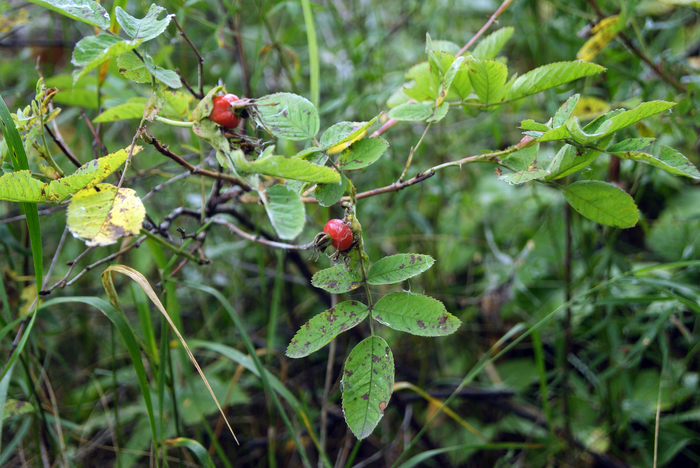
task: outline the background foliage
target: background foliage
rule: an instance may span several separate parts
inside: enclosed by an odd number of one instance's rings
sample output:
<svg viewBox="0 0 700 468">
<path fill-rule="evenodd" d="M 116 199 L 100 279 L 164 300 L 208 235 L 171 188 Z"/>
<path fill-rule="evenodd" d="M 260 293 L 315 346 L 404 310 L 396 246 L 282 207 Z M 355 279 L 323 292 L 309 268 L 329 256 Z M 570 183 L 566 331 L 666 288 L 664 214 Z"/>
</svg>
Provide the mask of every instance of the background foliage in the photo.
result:
<svg viewBox="0 0 700 468">
<path fill-rule="evenodd" d="M 75 274 L 131 243 L 91 249 L 65 233 L 64 211 L 39 205 L 45 272 L 59 251 L 48 286 L 67 278 L 70 284 L 45 298 L 22 353 L 0 384 L 0 398 L 5 395 L 0 465 L 137 466 L 153 461 L 152 431 L 168 443 L 163 464 L 208 464 L 207 448 L 216 466 L 300 466 L 320 459 L 329 465 L 522 466 L 629 466 L 695 466 L 700 462 L 698 345 L 700 188 L 692 181 L 629 160 L 615 161 L 605 155 L 576 178 L 611 181 L 632 195 L 641 211 L 638 226 L 623 230 L 595 224 L 567 210 L 561 193 L 539 183 L 513 187 L 498 180 L 490 163 L 440 171 L 418 185 L 358 201 L 366 249 L 370 258 L 419 251 L 437 259 L 434 267 L 404 285 L 439 299 L 464 325 L 450 337 L 426 339 L 382 328 L 381 336 L 391 344 L 397 376 L 392 401 L 374 434 L 359 443 L 348 431 L 340 407 L 339 377 L 346 356 L 369 332 L 366 322 L 338 338 L 328 367 L 328 347 L 302 360 L 289 360 L 283 352 L 300 325 L 329 307 L 332 297 L 308 284 L 309 275 L 330 265 L 325 255 L 315 262 L 306 254 L 265 247 L 217 227 L 208 232 L 202 252 L 212 263 L 185 262 L 151 239 L 112 260 L 142 273 L 194 352 L 241 445 L 229 434 L 205 385 L 142 288 L 122 274 L 113 276 L 113 290 L 124 315 L 105 299 L 100 266 L 74 279 Z M 608 71 L 471 118 L 453 111 L 427 133 L 414 155 L 411 172 L 520 142 L 522 120 L 547 121 L 572 93 L 581 93 L 580 118 L 653 100 L 677 102 L 676 108 L 624 130 L 620 138 L 651 137 L 677 149 L 698 166 L 698 79 L 700 35 L 696 5 L 670 1 L 572 2 L 517 0 L 499 17 L 499 25 L 515 28 L 502 53 L 512 74 L 554 62 L 574 60 L 587 39 L 575 35 L 602 17 L 623 14 L 626 26 L 591 59 Z M 310 5 L 318 44 L 321 129 L 340 121 L 367 121 L 384 110 L 411 66 L 425 60 L 425 34 L 464 45 L 500 6 L 493 1 L 329 2 Z M 64 110 L 55 118 L 66 144 L 81 163 L 129 145 L 139 120 L 95 124 L 102 141 L 96 142 L 80 110 L 93 122 L 100 110 L 149 99 L 148 87 L 123 79 L 116 60 L 83 76 L 74 86 L 70 58 L 75 43 L 95 30 L 37 6 L 2 2 L 0 90 L 12 113 L 30 104 L 40 72 L 48 85 L 60 88 L 53 101 Z M 220 82 L 239 96 L 255 97 L 291 91 L 311 99 L 310 54 L 303 2 L 198 2 L 160 4 L 173 14 L 203 56 L 206 91 Z M 180 244 L 176 228 L 194 234 L 205 186 L 194 176 L 163 184 L 186 171 L 149 148 L 134 157 L 128 178 L 156 225 L 168 221 L 174 244 Z M 3 296 L 0 348 L 3 364 L 17 345 L 22 318 L 36 292 L 29 235 L 17 204 L 3 202 L 0 232 Z M 423 123 L 401 123 L 383 135 L 392 146 L 370 170 L 353 173 L 353 183 L 361 192 L 395 182 L 426 127 Z M 145 46 L 157 66 L 180 70 L 190 83 L 197 83 L 197 58 L 172 26 Z M 207 150 L 190 131 L 152 123 L 148 131 L 178 154 L 197 160 Z M 242 199 L 230 212 L 249 233 L 272 234 L 263 206 Z M 296 241 L 309 243 L 328 219 L 342 215 L 337 207 L 307 206 L 307 226 Z M 139 19 L 149 10 L 145 2 L 116 2 Z M 484 362 L 535 325 L 536 329 L 493 362 Z M 293 154 L 302 147 L 280 140 L 281 153 Z M 177 206 L 192 210 L 196 216 L 169 217 Z M 51 147 L 61 167 L 71 167 L 55 146 Z M 135 364 L 145 352 L 155 367 Z M 450 410 L 436 411 L 451 394 Z M 29 163 L 36 164 L 39 154 L 29 151 Z M 382 294 L 401 289 L 383 286 Z"/>
</svg>

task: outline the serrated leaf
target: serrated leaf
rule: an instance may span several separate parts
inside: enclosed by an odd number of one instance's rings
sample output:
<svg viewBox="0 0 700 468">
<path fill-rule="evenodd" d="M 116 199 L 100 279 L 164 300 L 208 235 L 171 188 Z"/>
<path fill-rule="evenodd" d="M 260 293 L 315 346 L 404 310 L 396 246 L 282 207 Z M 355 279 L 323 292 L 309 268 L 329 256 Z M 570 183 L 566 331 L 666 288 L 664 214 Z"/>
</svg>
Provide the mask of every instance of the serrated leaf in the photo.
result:
<svg viewBox="0 0 700 468">
<path fill-rule="evenodd" d="M 379 322 L 393 329 L 420 336 L 429 336 L 433 337 L 444 336 L 454 333 L 462 323 L 458 318 L 446 311 L 442 302 L 427 296 L 405 292 L 396 292 L 387 295 L 378 300 L 372 309 L 372 317 Z"/>
<path fill-rule="evenodd" d="M 91 0 L 51 0 L 47 1 L 39 0 L 28 0 L 32 3 L 54 11 L 68 17 L 100 28 L 105 30 L 109 28 L 110 24 L 110 17 L 106 10 L 97 3 Z"/>
<path fill-rule="evenodd" d="M 323 347 L 341 333 L 354 327 L 366 319 L 369 314 L 369 310 L 365 304 L 357 301 L 345 301 L 326 311 L 314 317 L 299 329 L 290 343 L 286 351 L 287 356 L 293 358 L 299 358 L 307 356 Z"/>
<path fill-rule="evenodd" d="M 553 63 L 539 67 L 523 75 L 516 79 L 507 96 L 507 100 L 513 100 L 537 93 L 583 77 L 600 73 L 606 69 L 598 64 L 579 61 L 573 62 L 561 62 Z"/>
<path fill-rule="evenodd" d="M 135 18 L 127 13 L 119 6 L 116 7 L 115 12 L 116 19 L 126 34 L 132 39 L 139 39 L 146 41 L 153 39 L 163 33 L 169 24 L 173 15 L 166 15 L 164 19 L 160 20 L 156 18 L 166 9 L 155 4 L 151 4 L 148 12 L 144 18 L 140 20 Z"/>
<path fill-rule="evenodd" d="M 320 206 L 328 207 L 337 203 L 342 197 L 346 189 L 348 181 L 346 177 L 341 174 L 341 179 L 339 183 L 323 184 L 318 184 L 313 193 Z"/>
<path fill-rule="evenodd" d="M 542 168 L 535 167 L 531 169 L 505 174 L 499 176 L 499 180 L 509 183 L 513 185 L 517 185 L 525 183 L 534 180 L 543 180 L 549 175 L 549 171 Z"/>
<path fill-rule="evenodd" d="M 524 130 L 532 130 L 540 132 L 546 132 L 551 129 L 546 125 L 535 121 L 531 119 L 520 121 L 520 128 Z"/>
<path fill-rule="evenodd" d="M 622 228 L 629 228 L 635 226 L 639 217 L 637 206 L 631 196 L 621 189 L 613 185 L 598 181 L 591 180 L 575 182 L 564 189 L 564 196 L 569 204 L 582 216 L 601 224 Z"/>
<path fill-rule="evenodd" d="M 565 102 L 557 111 L 553 117 L 552 122 L 552 128 L 556 128 L 562 125 L 564 125 L 574 111 L 580 98 L 580 94 L 575 94 L 570 97 Z"/>
<path fill-rule="evenodd" d="M 426 120 L 426 122 L 438 122 L 442 120 L 446 116 L 448 111 L 450 107 L 448 102 L 444 102 L 436 108 L 433 115 Z"/>
<path fill-rule="evenodd" d="M 689 177 L 693 179 L 700 180 L 700 173 L 696 167 L 682 154 L 674 149 L 663 145 L 658 156 L 640 152 L 632 151 L 617 152 L 605 151 L 620 158 L 643 162 L 651 165 L 673 174 Z M 639 139 L 643 141 L 648 139 Z"/>
<path fill-rule="evenodd" d="M 79 41 L 75 46 L 71 62 L 80 69 L 74 71 L 73 76 L 75 81 L 77 81 L 86 74 L 106 61 L 119 55 L 130 51 L 136 48 L 141 44 L 142 40 L 128 41 L 118 37 L 105 34 L 95 36 L 89 36 Z"/>
<path fill-rule="evenodd" d="M 301 199 L 300 195 L 283 185 L 275 185 L 266 189 L 266 196 L 262 196 L 264 204 L 272 225 L 279 237 L 283 239 L 291 240 L 297 237 L 303 229 L 305 212 L 304 205 Z"/>
<path fill-rule="evenodd" d="M 601 153 L 601 151 L 590 149 L 580 149 L 568 144 L 562 147 L 552 160 L 547 170 L 550 174 L 546 176 L 546 180 L 553 180 L 558 179 L 582 169 L 592 163 Z M 601 147 L 606 144 L 604 139 Z"/>
<path fill-rule="evenodd" d="M 109 184 L 99 184 L 94 187 L 82 190 L 73 195 L 67 211 L 67 225 L 71 233 L 76 237 L 84 240 L 87 246 L 106 246 L 114 243 L 120 238 L 139 234 L 146 213 L 144 206 L 134 190 L 125 188 L 117 189 L 117 187 Z"/>
<path fill-rule="evenodd" d="M 303 97 L 289 93 L 277 93 L 270 95 L 264 96 L 256 101 L 257 107 L 256 118 L 274 137 L 297 141 L 301 141 L 313 138 L 319 132 L 320 122 L 318 112 L 312 103 Z"/>
<path fill-rule="evenodd" d="M 145 102 L 131 102 L 119 105 L 115 107 L 106 110 L 96 117 L 92 122 L 99 123 L 110 122 L 134 119 L 140 120 L 143 116 L 144 111 L 146 104 Z"/>
<path fill-rule="evenodd" d="M 533 180 L 543 179 L 550 173 L 546 170 L 536 166 L 539 148 L 539 144 L 535 144 L 512 153 L 505 158 L 504 162 L 515 171 L 499 176 L 499 180 L 515 185 L 521 184 Z"/>
<path fill-rule="evenodd" d="M 349 148 L 342 152 L 338 158 L 337 165 L 346 170 L 354 170 L 366 167 L 377 161 L 389 147 L 389 143 L 385 140 L 378 137 L 355 141 Z"/>
<path fill-rule="evenodd" d="M 471 54 L 475 59 L 486 60 L 490 60 L 495 58 L 505 44 L 510 38 L 514 32 L 514 27 L 505 27 L 494 32 L 486 37 L 476 46 Z"/>
<path fill-rule="evenodd" d="M 468 65 L 470 78 L 473 90 L 485 105 L 496 104 L 503 96 L 503 90 L 506 82 L 508 71 L 506 65 L 494 60 L 471 60 Z"/>
<path fill-rule="evenodd" d="M 189 109 L 189 104 L 193 101 L 193 97 L 189 94 L 177 91 L 164 91 L 164 98 L 168 106 L 166 106 L 166 113 L 170 114 L 167 110 L 172 109 L 175 115 L 181 118 L 187 116 Z"/>
<path fill-rule="evenodd" d="M 437 97 L 439 84 L 435 75 L 430 70 L 430 66 L 428 62 L 422 62 L 410 68 L 405 75 L 407 79 L 412 80 L 404 85 L 404 93 L 419 102 L 428 100 L 433 102 Z"/>
<path fill-rule="evenodd" d="M 614 15 L 603 19 L 590 31 L 595 34 L 586 41 L 586 42 L 577 53 L 576 58 L 580 60 L 589 61 L 596 57 L 615 37 L 625 24 L 619 21 L 619 15 Z"/>
<path fill-rule="evenodd" d="M 428 105 L 420 103 L 404 103 L 392 109 L 388 112 L 388 117 L 400 121 L 423 121 L 432 116 L 433 114 L 433 109 Z"/>
<path fill-rule="evenodd" d="M 319 141 L 320 148 L 330 154 L 334 154 L 338 153 L 354 142 L 359 140 L 365 136 L 368 128 L 372 126 L 377 120 L 379 116 L 376 116 L 368 122 L 340 122 L 330 127 L 324 132 Z"/>
<path fill-rule="evenodd" d="M 609 146 L 604 151 L 611 154 L 618 152 L 634 151 L 638 151 L 647 147 L 656 140 L 653 138 L 630 138 L 621 141 Z"/>
<path fill-rule="evenodd" d="M 367 283 L 373 285 L 392 284 L 400 282 L 417 275 L 427 270 L 434 264 L 435 260 L 427 255 L 406 253 L 389 256 L 382 258 L 371 266 L 367 275 Z"/>
<path fill-rule="evenodd" d="M 335 294 L 341 294 L 356 289 L 362 285 L 361 279 L 357 273 L 348 269 L 345 265 L 335 265 L 337 266 L 322 270 L 313 275 L 311 282 L 314 286 Z"/>
<path fill-rule="evenodd" d="M 675 103 L 663 101 L 653 101 L 649 102 L 645 102 L 633 109 L 619 113 L 613 116 L 600 126 L 600 131 L 604 131 L 606 135 L 612 134 L 624 128 L 648 117 L 665 111 L 676 105 Z"/>
<path fill-rule="evenodd" d="M 343 413 L 347 424 L 358 439 L 363 439 L 370 435 L 382 417 L 391 397 L 394 383 L 394 364 L 393 355 L 387 343 L 381 337 L 373 336 L 362 341 L 352 350 L 345 363 L 341 384 Z"/>
<path fill-rule="evenodd" d="M 271 176 L 291 179 L 315 183 L 336 183 L 340 182 L 340 174 L 330 167 L 317 165 L 300 158 L 289 158 L 277 155 L 265 156 L 259 159 L 252 161 L 247 161 L 241 151 L 237 151 L 232 153 L 234 165 L 237 170 L 242 172 L 263 174 Z"/>
</svg>

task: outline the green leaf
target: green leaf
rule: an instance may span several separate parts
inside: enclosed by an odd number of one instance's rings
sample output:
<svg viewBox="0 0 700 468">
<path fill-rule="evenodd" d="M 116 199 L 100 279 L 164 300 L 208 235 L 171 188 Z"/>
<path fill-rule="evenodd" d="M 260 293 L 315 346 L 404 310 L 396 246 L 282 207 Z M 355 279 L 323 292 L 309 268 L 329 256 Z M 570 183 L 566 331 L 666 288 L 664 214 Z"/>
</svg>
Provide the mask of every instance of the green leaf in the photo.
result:
<svg viewBox="0 0 700 468">
<path fill-rule="evenodd" d="M 369 314 L 369 310 L 365 304 L 357 301 L 345 301 L 326 311 L 314 317 L 299 329 L 287 348 L 286 355 L 292 358 L 299 358 L 304 357 L 320 349 L 334 339 L 337 335 L 354 327 L 363 321 Z"/>
<path fill-rule="evenodd" d="M 549 171 L 543 168 L 533 167 L 534 168 L 506 174 L 499 176 L 499 180 L 504 181 L 513 185 L 517 185 L 525 183 L 534 180 L 543 180 L 549 175 Z"/>
<path fill-rule="evenodd" d="M 129 53 L 122 54 L 117 57 L 117 65 L 120 73 L 127 79 L 140 83 L 146 83 L 151 81 L 150 74 L 142 60 L 133 53 L 129 52 Z"/>
<path fill-rule="evenodd" d="M 700 180 L 700 173 L 696 167 L 682 154 L 676 150 L 666 146 L 662 146 L 659 156 L 633 151 L 617 152 L 605 151 L 620 158 L 643 162 L 651 165 L 673 174 L 689 177 L 693 179 Z M 637 139 L 640 140 L 653 140 L 651 139 Z"/>
<path fill-rule="evenodd" d="M 155 4 L 151 4 L 148 12 L 144 18 L 139 20 L 128 14 L 119 5 L 115 9 L 115 15 L 118 22 L 126 34 L 132 39 L 139 39 L 146 41 L 153 39 L 163 33 L 169 24 L 173 15 L 167 15 L 161 20 L 156 20 L 160 13 L 166 11 L 166 9 Z"/>
<path fill-rule="evenodd" d="M 514 27 L 506 27 L 496 31 L 483 39 L 474 49 L 471 54 L 475 59 L 486 60 L 491 60 L 495 58 L 505 44 L 510 38 L 514 32 Z"/>
<path fill-rule="evenodd" d="M 106 31 L 110 26 L 110 17 L 106 10 L 97 3 L 91 0 L 51 0 L 47 1 L 39 0 L 28 0 L 32 3 L 59 13 L 70 18 L 98 27 Z"/>
<path fill-rule="evenodd" d="M 565 126 L 569 133 L 572 140 L 577 143 L 584 146 L 589 145 L 605 137 L 607 132 L 602 131 L 595 133 L 588 133 L 581 128 L 578 118 L 574 117 L 568 119 Z"/>
<path fill-rule="evenodd" d="M 571 145 L 564 145 L 552 160 L 547 169 L 549 173 L 545 180 L 551 180 L 558 179 L 582 169 L 592 163 L 602 152 L 591 148 L 583 149 L 577 148 Z M 602 140 L 601 147 L 607 144 L 606 140 L 612 138 L 609 136 Z"/>
<path fill-rule="evenodd" d="M 550 129 L 547 125 L 536 122 L 531 119 L 521 121 L 521 129 L 526 130 L 532 130 L 540 132 L 546 132 L 550 130 Z"/>
<path fill-rule="evenodd" d="M 389 147 L 389 143 L 385 140 L 378 137 L 373 138 L 358 140 L 340 154 L 337 163 L 338 166 L 346 170 L 354 170 L 366 167 L 377 161 Z"/>
<path fill-rule="evenodd" d="M 470 81 L 474 91 L 484 104 L 488 105 L 496 103 L 503 97 L 503 92 L 507 77 L 507 66 L 497 61 L 489 60 L 473 60 L 468 63 Z"/>
<path fill-rule="evenodd" d="M 570 135 L 569 131 L 565 124 L 547 131 L 538 138 L 538 142 L 556 141 L 569 139 Z"/>
<path fill-rule="evenodd" d="M 546 170 L 536 166 L 539 147 L 538 144 L 519 150 L 507 156 L 504 160 L 507 164 L 515 170 L 515 172 L 500 175 L 498 179 L 514 185 L 522 184 L 532 180 L 542 179 L 550 173 Z"/>
<path fill-rule="evenodd" d="M 319 184 L 316 187 L 314 191 L 314 195 L 320 206 L 328 207 L 333 205 L 341 199 L 346 190 L 348 181 L 346 177 L 341 174 L 341 179 L 339 183 Z"/>
<path fill-rule="evenodd" d="M 580 94 L 575 94 L 568 98 L 565 102 L 557 111 L 554 116 L 552 120 L 552 128 L 560 127 L 565 124 L 573 112 L 580 98 Z"/>
<path fill-rule="evenodd" d="M 599 65 L 591 63 L 579 61 L 572 62 L 561 62 L 553 63 L 539 67 L 523 75 L 516 79 L 507 96 L 507 100 L 514 100 L 543 91 L 586 76 L 589 76 L 603 72 L 605 68 Z"/>
<path fill-rule="evenodd" d="M 352 350 L 345 363 L 341 384 L 342 396 L 342 407 L 346 422 L 355 436 L 359 439 L 364 439 L 370 435 L 382 417 L 391 397 L 394 381 L 394 363 L 392 351 L 381 337 L 373 336 L 362 341 Z"/>
<path fill-rule="evenodd" d="M 412 80 L 404 85 L 404 93 L 419 102 L 426 101 L 434 101 L 437 97 L 439 84 L 435 75 L 430 70 L 430 66 L 428 62 L 422 62 L 410 68 L 406 74 L 407 79 Z"/>
<path fill-rule="evenodd" d="M 621 141 L 609 146 L 605 150 L 605 152 L 612 154 L 619 152 L 638 151 L 647 147 L 656 140 L 653 138 L 630 138 Z"/>
<path fill-rule="evenodd" d="M 282 156 L 274 155 L 264 156 L 254 161 L 247 161 L 242 151 L 236 150 L 231 153 L 232 159 L 236 170 L 246 173 L 258 173 L 271 176 L 291 179 L 315 183 L 336 183 L 340 182 L 340 174 L 330 167 L 322 166 L 317 165 L 303 159 L 293 157 L 289 158 Z"/>
<path fill-rule="evenodd" d="M 290 240 L 295 238 L 303 231 L 305 211 L 300 195 L 283 185 L 275 185 L 268 188 L 265 196 L 261 196 L 272 225 L 280 238 Z"/>
<path fill-rule="evenodd" d="M 436 108 L 434 114 L 425 121 L 427 122 L 438 122 L 442 120 L 446 115 L 450 107 L 448 102 L 444 102 Z"/>
<path fill-rule="evenodd" d="M 379 322 L 393 329 L 420 336 L 429 336 L 433 337 L 444 336 L 454 333 L 462 323 L 458 318 L 446 311 L 442 302 L 427 296 L 405 292 L 394 292 L 383 297 L 372 307 L 372 317 Z"/>
<path fill-rule="evenodd" d="M 198 442 L 192 439 L 181 437 L 173 439 L 168 439 L 164 441 L 166 446 L 185 447 L 192 451 L 204 468 L 216 468 L 206 448 L 204 447 Z"/>
<path fill-rule="evenodd" d="M 631 196 L 621 189 L 613 185 L 598 181 L 577 181 L 564 189 L 564 196 L 569 204 L 581 215 L 598 223 L 621 228 L 629 228 L 635 226 L 639 217 L 638 209 Z"/>
<path fill-rule="evenodd" d="M 73 72 L 74 81 L 77 81 L 86 74 L 106 61 L 121 54 L 131 51 L 140 45 L 143 40 L 127 41 L 118 37 L 104 34 L 96 36 L 88 36 L 77 43 L 73 51 L 72 62 L 78 69 Z"/>
<path fill-rule="evenodd" d="M 73 81 L 73 77 L 69 74 L 60 74 L 47 78 L 46 83 L 47 87 L 55 87 L 59 89 L 58 93 L 54 97 L 52 102 L 69 105 L 86 109 L 97 109 L 99 105 L 98 101 L 97 82 L 97 76 L 87 76 L 75 83 Z"/>
<path fill-rule="evenodd" d="M 633 109 L 619 113 L 608 119 L 605 123 L 600 126 L 600 131 L 603 131 L 607 135 L 613 134 L 619 130 L 633 124 L 650 116 L 660 113 L 669 109 L 675 105 L 675 103 L 663 101 L 653 101 L 643 103 Z"/>
<path fill-rule="evenodd" d="M 345 143 L 351 142 L 359 137 L 360 138 L 366 133 L 367 129 L 373 125 L 378 120 L 378 115 L 368 122 L 340 122 L 333 125 L 324 132 L 319 141 L 320 148 L 325 151 Z M 328 151 L 331 153 L 340 152 L 338 151 Z"/>
<path fill-rule="evenodd" d="M 434 264 L 435 260 L 427 255 L 406 253 L 389 256 L 382 258 L 371 266 L 367 275 L 367 283 L 373 285 L 392 284 L 397 283 L 417 275 L 427 270 Z"/>
<path fill-rule="evenodd" d="M 131 102 L 108 109 L 96 117 L 93 122 L 98 123 L 111 122 L 125 120 L 140 120 L 143 116 L 146 103 L 144 99 L 143 102 Z"/>
<path fill-rule="evenodd" d="M 388 112 L 388 117 L 400 121 L 423 121 L 433 115 L 433 109 L 428 105 L 420 103 L 404 103 L 392 109 Z"/>
<path fill-rule="evenodd" d="M 313 275 L 311 282 L 314 286 L 335 294 L 341 294 L 356 289 L 362 285 L 361 279 L 357 273 L 348 269 L 345 265 L 335 265 L 337 266 L 322 270 Z"/>
<path fill-rule="evenodd" d="M 264 126 L 274 137 L 300 141 L 313 138 L 319 132 L 320 122 L 318 112 L 312 103 L 303 97 L 289 93 L 278 93 L 265 96 L 257 100 L 256 117 L 260 124 Z"/>
</svg>

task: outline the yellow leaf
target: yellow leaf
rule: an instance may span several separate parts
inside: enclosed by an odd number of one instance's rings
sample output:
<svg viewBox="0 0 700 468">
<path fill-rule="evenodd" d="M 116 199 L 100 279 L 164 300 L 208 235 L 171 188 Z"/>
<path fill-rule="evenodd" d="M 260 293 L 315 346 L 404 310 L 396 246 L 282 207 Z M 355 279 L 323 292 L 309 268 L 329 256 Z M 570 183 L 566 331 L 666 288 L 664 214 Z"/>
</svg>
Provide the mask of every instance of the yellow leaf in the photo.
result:
<svg viewBox="0 0 700 468">
<path fill-rule="evenodd" d="M 595 97 L 581 97 L 574 109 L 572 114 L 582 120 L 590 120 L 608 112 L 610 109 L 610 105 L 605 101 Z"/>
<path fill-rule="evenodd" d="M 619 16 L 612 16 L 604 19 L 590 30 L 594 34 L 582 47 L 577 54 L 577 59 L 587 61 L 589 61 L 596 57 L 605 46 L 611 42 L 623 26 L 619 21 Z"/>
<path fill-rule="evenodd" d="M 332 147 L 325 151 L 328 154 L 335 154 L 339 153 L 351 145 L 352 143 L 365 137 L 367 133 L 367 129 L 351 140 Z"/>
<path fill-rule="evenodd" d="M 94 187 L 79 191 L 72 198 L 67 211 L 67 220 L 68 228 L 75 237 L 83 239 L 88 246 L 103 246 L 113 244 L 118 238 L 139 234 L 145 215 L 145 208 L 134 190 L 125 188 L 117 189 L 117 187 L 109 184 L 99 184 Z"/>
</svg>

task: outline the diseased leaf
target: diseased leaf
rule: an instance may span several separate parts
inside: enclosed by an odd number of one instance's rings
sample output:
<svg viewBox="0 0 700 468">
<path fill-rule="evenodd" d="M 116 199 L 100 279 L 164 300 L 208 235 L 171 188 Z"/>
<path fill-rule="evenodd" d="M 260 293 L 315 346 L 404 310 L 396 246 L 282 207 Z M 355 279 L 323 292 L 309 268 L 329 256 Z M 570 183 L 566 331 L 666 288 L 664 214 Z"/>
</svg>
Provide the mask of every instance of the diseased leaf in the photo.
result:
<svg viewBox="0 0 700 468">
<path fill-rule="evenodd" d="M 85 240 L 87 246 L 103 246 L 115 243 L 119 238 L 138 234 L 146 214 L 144 206 L 134 190 L 126 188 L 117 189 L 117 187 L 109 184 L 99 184 L 94 187 L 81 190 L 73 196 L 67 211 L 67 225 L 73 236 Z"/>
<path fill-rule="evenodd" d="M 369 314 L 369 310 L 365 304 L 357 301 L 345 301 L 326 311 L 314 317 L 299 329 L 287 348 L 286 355 L 292 358 L 298 358 L 305 357 L 323 347 L 341 333 L 354 327 L 363 321 Z"/>
<path fill-rule="evenodd" d="M 110 24 L 110 17 L 106 10 L 97 3 L 91 0 L 50 0 L 46 1 L 40 0 L 28 0 L 32 3 L 54 11 L 73 19 L 87 23 L 105 30 L 109 28 Z"/>
<path fill-rule="evenodd" d="M 322 270 L 313 275 L 311 282 L 314 286 L 335 294 L 339 294 L 351 291 L 361 286 L 362 284 L 360 276 L 355 272 L 350 270 L 344 265 L 335 265 L 337 266 Z"/>
<path fill-rule="evenodd" d="M 378 300 L 372 309 L 372 317 L 379 322 L 393 329 L 421 336 L 429 336 L 433 337 L 444 336 L 454 333 L 462 323 L 458 318 L 446 311 L 442 302 L 427 296 L 405 292 L 396 292 L 387 295 Z"/>
<path fill-rule="evenodd" d="M 610 104 L 606 101 L 593 96 L 585 96 L 580 98 L 571 115 L 575 116 L 581 120 L 588 120 L 597 118 L 604 114 L 608 113 L 610 110 Z"/>
<path fill-rule="evenodd" d="M 590 76 L 601 72 L 606 69 L 599 65 L 591 63 L 579 61 L 573 62 L 561 62 L 553 63 L 539 67 L 517 78 L 510 89 L 506 100 L 513 100 L 537 93 L 586 76 Z"/>
<path fill-rule="evenodd" d="M 116 6 L 115 13 L 118 22 L 126 34 L 132 39 L 139 39 L 146 41 L 153 39 L 163 33 L 169 24 L 173 15 L 166 15 L 164 19 L 160 20 L 156 18 L 166 9 L 155 4 L 151 4 L 148 12 L 144 18 L 140 20 L 135 18 L 127 13 L 120 6 Z"/>
<path fill-rule="evenodd" d="M 605 151 L 620 158 L 643 162 L 651 165 L 673 174 L 689 177 L 693 179 L 700 180 L 700 173 L 696 167 L 682 154 L 674 149 L 663 145 L 658 156 L 640 152 L 632 151 L 614 152 L 607 150 Z M 637 139 L 640 140 L 652 140 L 650 139 Z"/>
<path fill-rule="evenodd" d="M 468 65 L 470 78 L 473 90 L 485 105 L 495 104 L 499 102 L 504 95 L 504 86 L 506 82 L 508 71 L 506 65 L 494 60 L 471 60 Z"/>
<path fill-rule="evenodd" d="M 378 137 L 360 140 L 354 143 L 339 155 L 337 165 L 346 170 L 354 170 L 366 167 L 377 161 L 384 153 L 388 149 L 389 143 L 385 140 Z"/>
<path fill-rule="evenodd" d="M 479 42 L 471 54 L 475 59 L 486 60 L 491 60 L 495 58 L 505 44 L 510 38 L 514 32 L 514 27 L 504 27 L 492 33 Z"/>
<path fill-rule="evenodd" d="M 367 282 L 372 285 L 391 284 L 397 283 L 417 275 L 427 270 L 434 264 L 435 260 L 427 255 L 406 253 L 389 256 L 382 258 L 371 266 L 367 275 Z"/>
<path fill-rule="evenodd" d="M 404 103 L 392 109 L 388 112 L 388 117 L 400 121 L 423 121 L 433 115 L 433 109 L 428 105 L 420 103 Z"/>
<path fill-rule="evenodd" d="M 368 122 L 340 122 L 330 127 L 324 132 L 319 141 L 320 147 L 328 154 L 335 154 L 340 152 L 356 141 L 358 141 L 366 135 L 367 129 L 373 125 L 377 120 L 379 116 L 377 116 Z"/>
<path fill-rule="evenodd" d="M 638 209 L 631 196 L 621 189 L 613 185 L 598 181 L 592 180 L 588 181 L 578 181 L 564 188 L 564 196 L 569 204 L 581 215 L 598 223 L 621 228 L 629 228 L 635 226 L 639 217 Z"/>
<path fill-rule="evenodd" d="M 615 37 L 620 30 L 624 27 L 624 22 L 620 22 L 617 14 L 603 19 L 590 31 L 594 35 L 587 40 L 578 52 L 576 58 L 579 60 L 589 61 L 596 57 Z"/>
<path fill-rule="evenodd" d="M 313 138 L 319 132 L 320 122 L 317 110 L 311 102 L 300 96 L 289 93 L 278 93 L 265 96 L 257 100 L 257 106 L 256 119 L 275 137 L 297 141 L 301 141 Z"/>
<path fill-rule="evenodd" d="M 275 185 L 266 189 L 266 195 L 262 197 L 264 204 L 272 225 L 279 237 L 283 239 L 291 240 L 297 237 L 303 230 L 305 210 L 300 195 L 283 185 Z"/>
<path fill-rule="evenodd" d="M 75 82 L 92 70 L 108 60 L 130 51 L 141 45 L 142 40 L 128 41 L 116 36 L 103 34 L 96 36 L 89 36 L 84 38 L 77 43 L 73 51 L 72 62 L 78 69 L 73 72 L 74 82 Z"/>
<path fill-rule="evenodd" d="M 382 417 L 391 397 L 394 383 L 394 363 L 392 351 L 381 337 L 373 336 L 362 341 L 352 350 L 345 363 L 341 384 L 343 413 L 347 424 L 358 439 L 364 439 L 370 435 Z"/>
</svg>

